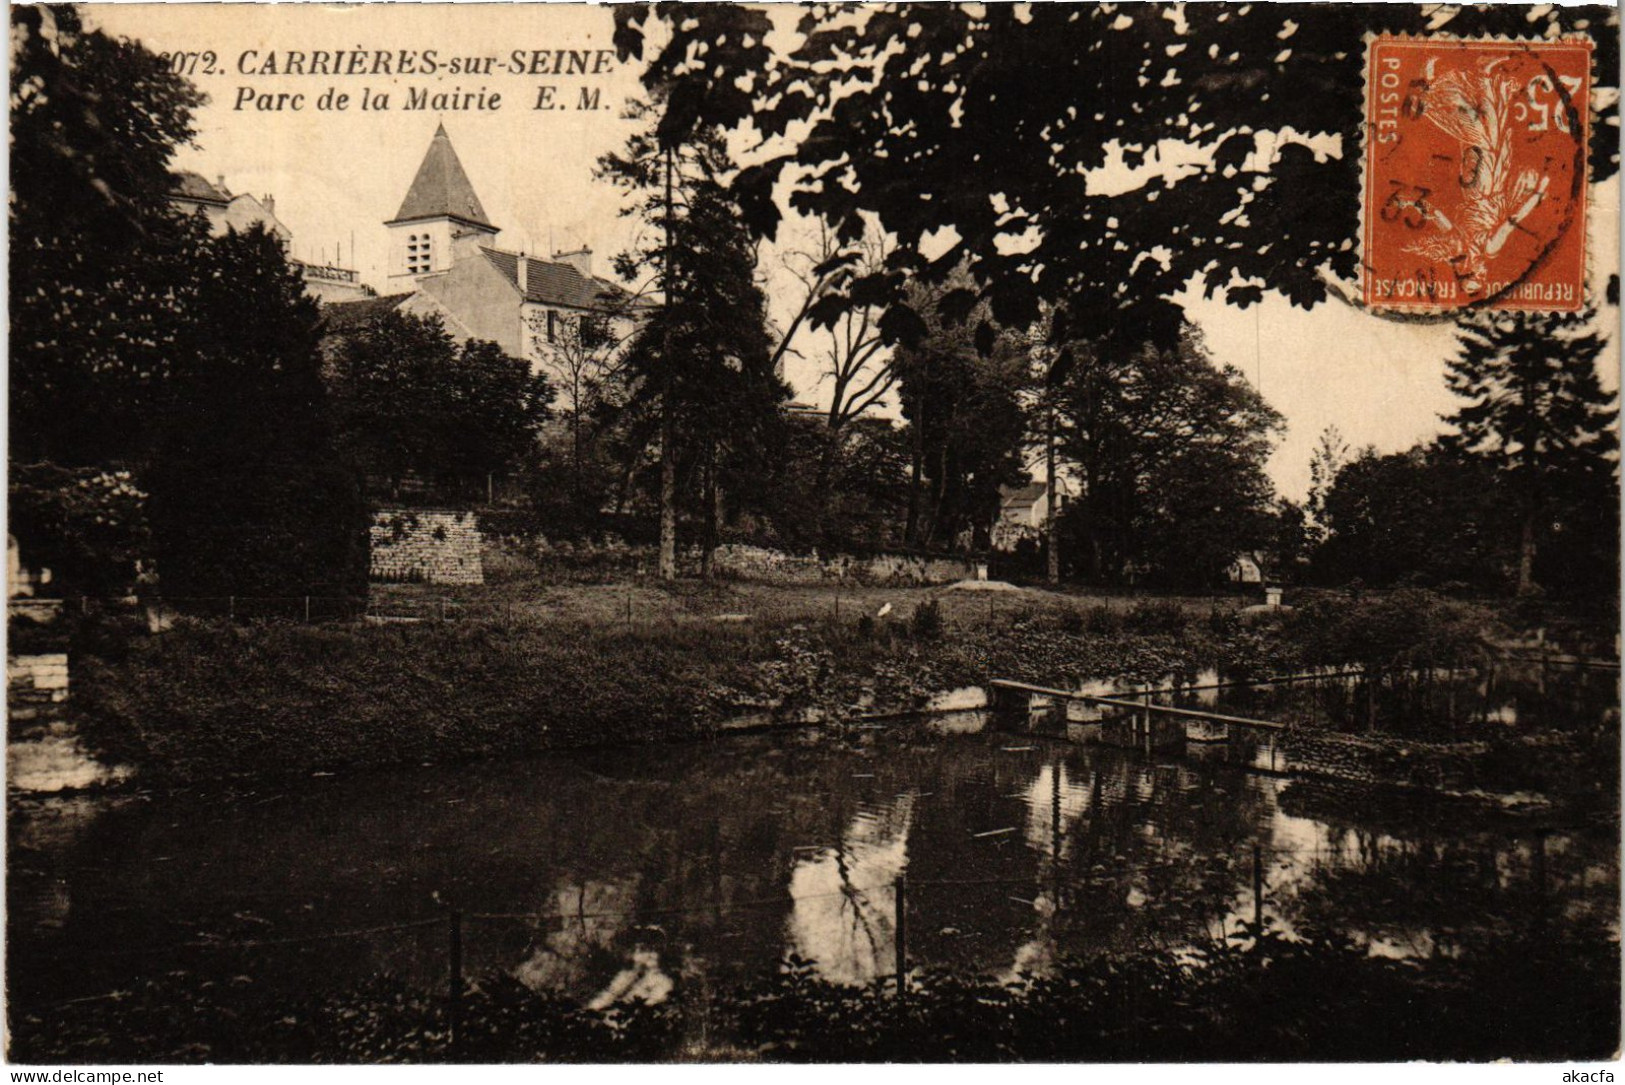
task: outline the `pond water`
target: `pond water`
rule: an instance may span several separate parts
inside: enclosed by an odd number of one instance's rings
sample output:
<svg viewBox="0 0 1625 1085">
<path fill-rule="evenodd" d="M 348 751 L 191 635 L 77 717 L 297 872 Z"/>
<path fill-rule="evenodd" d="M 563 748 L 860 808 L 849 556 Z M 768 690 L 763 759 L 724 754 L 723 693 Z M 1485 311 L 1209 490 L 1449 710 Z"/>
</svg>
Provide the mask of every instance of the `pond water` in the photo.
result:
<svg viewBox="0 0 1625 1085">
<path fill-rule="evenodd" d="M 447 909 L 461 910 L 468 973 L 502 971 L 600 1006 L 635 995 L 656 1000 L 679 988 L 717 989 L 765 974 L 792 953 L 837 982 L 866 983 L 896 968 L 896 882 L 905 875 L 909 964 L 999 976 L 1043 972 L 1066 955 L 1176 948 L 1234 931 L 1254 914 L 1255 847 L 1266 918 L 1295 935 L 1339 935 L 1381 956 L 1452 954 L 1550 929 L 1618 934 L 1618 855 L 1614 831 L 1494 823 L 1460 807 L 1250 769 L 1240 764 L 995 731 L 974 711 L 833 739 L 809 732 L 735 736 L 692 745 L 576 752 L 502 762 L 344 774 L 221 793 L 11 799 L 8 895 L 10 989 L 15 1007 L 100 995 L 179 967 L 235 982 L 335 987 L 383 972 L 443 985 L 447 958 Z M 421 919 L 435 922 L 412 932 L 374 929 Z"/>
</svg>

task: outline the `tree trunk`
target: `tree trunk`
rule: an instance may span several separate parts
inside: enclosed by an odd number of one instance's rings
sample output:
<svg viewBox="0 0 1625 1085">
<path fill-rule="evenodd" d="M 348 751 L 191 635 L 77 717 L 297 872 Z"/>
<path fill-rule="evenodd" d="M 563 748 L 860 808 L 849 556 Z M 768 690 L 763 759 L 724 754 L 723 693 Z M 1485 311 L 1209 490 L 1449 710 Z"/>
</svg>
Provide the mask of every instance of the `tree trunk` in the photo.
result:
<svg viewBox="0 0 1625 1085">
<path fill-rule="evenodd" d="M 1534 508 L 1530 508 L 1523 516 L 1521 527 L 1517 589 L 1518 596 L 1527 596 L 1535 593 L 1536 587 L 1533 576 L 1533 568 L 1536 555 L 1536 542 L 1535 537 L 1536 517 Z"/>
<path fill-rule="evenodd" d="M 923 541 L 927 547 L 934 544 L 944 519 L 944 510 L 948 494 L 947 482 L 949 463 L 949 446 L 945 440 L 938 456 L 938 462 L 936 476 L 932 481 L 932 509 L 927 523 Z"/>
<path fill-rule="evenodd" d="M 1056 412 L 1052 401 L 1048 407 L 1046 446 L 1046 496 L 1047 504 L 1044 530 L 1047 552 L 1046 580 L 1051 587 L 1058 585 L 1060 574 L 1060 561 L 1057 526 L 1058 522 L 1057 509 L 1058 489 L 1056 479 Z"/>
<path fill-rule="evenodd" d="M 572 455 L 571 476 L 572 504 L 578 511 L 582 501 L 583 489 L 581 475 L 581 428 L 579 380 L 573 380 L 572 394 L 571 425 Z"/>
<path fill-rule="evenodd" d="M 836 431 L 832 428 L 824 433 L 823 446 L 819 452 L 814 491 L 821 499 L 816 503 L 813 514 L 812 537 L 817 545 L 823 546 L 823 532 L 825 524 L 826 503 L 822 498 L 828 495 L 834 465 L 833 461 L 840 442 Z"/>
<path fill-rule="evenodd" d="M 659 577 L 666 582 L 677 579 L 676 543 L 676 458 L 672 420 L 672 410 L 669 394 L 662 405 L 661 450 Z"/>
<path fill-rule="evenodd" d="M 919 425 L 911 424 L 912 436 L 911 447 L 911 468 L 905 532 L 905 543 L 912 548 L 919 545 L 919 532 L 920 491 L 922 478 L 924 452 L 922 431 Z"/>
<path fill-rule="evenodd" d="M 718 544 L 719 526 L 718 504 L 719 496 L 716 480 L 715 453 L 714 448 L 708 452 L 703 471 L 703 499 L 705 510 L 705 523 L 701 557 L 701 578 L 709 579 L 712 575 L 714 552 Z"/>
<path fill-rule="evenodd" d="M 658 569 L 660 579 L 667 582 L 677 579 L 676 540 L 676 454 L 674 446 L 673 361 L 671 354 L 671 325 L 670 312 L 674 297 L 672 218 L 674 211 L 672 150 L 667 148 L 665 158 L 665 249 L 662 272 L 666 308 L 661 365 L 663 376 L 663 390 L 661 406 L 661 442 L 660 531 Z"/>
</svg>

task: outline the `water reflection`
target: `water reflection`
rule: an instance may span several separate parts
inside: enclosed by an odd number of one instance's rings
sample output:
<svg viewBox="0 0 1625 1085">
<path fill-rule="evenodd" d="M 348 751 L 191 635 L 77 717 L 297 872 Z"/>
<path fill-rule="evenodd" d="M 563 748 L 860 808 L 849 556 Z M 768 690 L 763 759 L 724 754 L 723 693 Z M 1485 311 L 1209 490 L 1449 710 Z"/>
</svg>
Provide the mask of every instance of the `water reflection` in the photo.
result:
<svg viewBox="0 0 1625 1085">
<path fill-rule="evenodd" d="M 895 971 L 895 882 L 906 872 L 909 831 L 918 797 L 910 792 L 883 806 L 862 805 L 839 831 L 837 844 L 796 861 L 789 877 L 789 895 L 794 900 L 787 928 L 787 947 L 798 956 L 817 963 L 822 974 L 840 983 L 864 983 Z"/>
<path fill-rule="evenodd" d="M 1443 809 L 1410 806 L 1337 784 L 1248 771 L 1243 766 L 994 733 L 939 733 L 926 723 L 836 743 L 811 736 L 742 736 L 707 745 L 580 753 L 519 762 L 366 774 L 236 795 L 177 795 L 65 812 L 56 801 L 12 804 L 8 919 L 12 991 L 22 1001 L 98 994 L 171 967 L 218 968 L 223 955 L 178 947 L 307 937 L 435 915 L 448 905 L 468 914 L 464 947 L 470 972 L 502 971 L 600 1007 L 625 998 L 664 999 L 692 985 L 716 989 L 763 974 L 794 953 L 838 983 L 866 983 L 895 970 L 895 882 L 908 877 L 908 957 L 913 964 L 1003 977 L 1046 972 L 1065 955 L 1174 949 L 1237 930 L 1255 914 L 1253 848 L 1259 847 L 1264 917 L 1291 936 L 1339 936 L 1384 957 L 1459 953 L 1490 940 L 1534 937 L 1552 925 L 1618 934 L 1618 855 L 1611 832 L 1530 834 Z M 263 983 L 340 983 L 388 970 L 431 986 L 444 983 L 445 941 L 438 927 L 411 937 L 386 934 L 321 943 L 319 951 L 261 949 L 229 965 Z"/>
</svg>

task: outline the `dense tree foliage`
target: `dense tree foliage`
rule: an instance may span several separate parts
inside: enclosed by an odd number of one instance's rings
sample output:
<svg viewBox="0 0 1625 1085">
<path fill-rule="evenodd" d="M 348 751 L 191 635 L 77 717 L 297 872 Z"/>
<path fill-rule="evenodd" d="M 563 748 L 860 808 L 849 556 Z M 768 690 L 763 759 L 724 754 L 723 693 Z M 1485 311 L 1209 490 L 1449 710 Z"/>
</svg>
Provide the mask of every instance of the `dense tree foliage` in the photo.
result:
<svg viewBox="0 0 1625 1085">
<path fill-rule="evenodd" d="M 155 456 L 143 474 L 149 488 L 156 557 L 165 593 L 174 596 L 344 594 L 362 587 L 366 564 L 366 521 L 354 475 L 338 458 L 321 370 L 319 314 L 297 270 L 289 266 L 281 241 L 258 225 L 245 233 L 230 232 L 202 247 L 196 256 L 197 288 L 190 308 L 187 345 L 164 384 L 163 430 Z"/>
<path fill-rule="evenodd" d="M 1148 343 L 1131 354 L 1111 356 L 1077 346 L 1069 372 L 1057 387 L 1060 443 L 1081 484 L 1081 497 L 1067 510 L 1068 534 L 1078 565 L 1094 581 L 1115 581 L 1138 569 L 1167 584 L 1194 585 L 1213 582 L 1239 553 L 1265 547 L 1273 539 L 1272 490 L 1263 469 L 1282 419 L 1235 369 L 1214 364 L 1194 329 L 1189 329 L 1177 349 L 1160 349 Z"/>
<path fill-rule="evenodd" d="M 1619 490 L 1614 398 L 1602 390 L 1595 365 L 1603 344 L 1592 322 L 1585 316 L 1486 314 L 1464 321 L 1446 380 L 1463 402 L 1447 419 L 1454 431 L 1434 442 L 1388 456 L 1369 448 L 1345 461 L 1331 436 L 1316 456 L 1316 536 L 1311 540 L 1312 576 L 1324 582 L 1449 584 L 1478 591 L 1530 593 L 1537 590 L 1571 599 L 1608 600 L 1617 597 Z"/>
<path fill-rule="evenodd" d="M 203 95 L 140 45 L 83 29 L 78 12 L 70 7 L 22 6 L 12 8 L 10 261 L 9 276 L 10 449 L 14 462 L 50 461 L 73 466 L 129 460 L 145 454 L 154 438 L 156 390 L 183 347 L 185 305 L 193 287 L 192 258 L 202 227 L 179 220 L 168 202 L 170 155 L 195 134 L 192 116 Z"/>
<path fill-rule="evenodd" d="M 1365 37 L 1376 32 L 1543 37 L 1586 32 L 1595 43 L 1600 92 L 1590 102 L 1592 180 L 1612 177 L 1618 166 L 1615 15 L 1605 8 L 1427 10 L 1413 6 L 1215 4 L 1183 7 L 811 6 L 782 51 L 768 47 L 777 24 L 767 13 L 697 4 L 629 5 L 617 9 L 617 45 L 623 57 L 647 60 L 645 83 L 670 90 L 658 129 L 663 140 L 712 125 L 740 131 L 755 147 L 731 186 L 751 228 L 772 237 L 788 207 L 829 225 L 842 249 L 814 270 L 851 269 L 809 314 L 829 326 L 844 312 L 879 306 L 882 339 L 909 347 L 963 322 L 984 359 L 995 351 L 1000 329 L 1043 325 L 1052 348 L 1115 363 L 1070 381 L 1073 415 L 1085 417 L 1113 398 L 1127 421 L 1159 407 L 1109 389 L 1122 378 L 1120 358 L 1178 358 L 1183 316 L 1175 299 L 1192 285 L 1244 308 L 1271 291 L 1307 308 L 1349 289 L 1356 277 Z M 1282 531 L 1312 546 L 1325 530 L 1319 507 L 1337 463 L 1305 510 L 1271 517 L 1259 464 L 1261 446 L 1214 450 L 1173 433 L 1147 467 L 1114 465 L 1088 418 L 1068 439 L 1085 472 L 1113 474 L 1073 516 L 1086 567 L 1103 576 L 1148 563 L 1177 578 L 1208 576 L 1223 551 L 1254 545 L 1283 549 Z M 1256 408 L 1231 400 L 1258 439 L 1279 422 L 1261 402 Z M 865 267 L 859 243 L 877 228 L 889 238 L 885 261 Z M 1216 399 L 1205 408 L 1222 415 L 1239 381 L 1198 382 Z M 910 538 L 938 535 L 915 524 Z"/>
<path fill-rule="evenodd" d="M 60 583 L 62 592 L 111 590 L 107 569 L 133 569 L 132 539 L 147 545 L 141 527 L 93 543 L 108 547 L 102 556 L 79 553 L 92 538 L 74 530 L 80 494 L 44 494 L 40 486 L 54 476 L 66 487 L 128 469 L 132 490 L 150 495 L 151 548 L 164 592 L 173 595 L 344 591 L 356 585 L 365 568 L 365 536 L 355 489 L 334 455 L 316 345 L 317 314 L 279 241 L 260 229 L 211 240 L 202 217 L 183 218 L 170 207 L 170 156 L 194 134 L 192 114 L 204 96 L 140 44 L 85 30 L 73 8 L 20 7 L 12 10 L 12 198 L 10 202 L 11 458 L 30 469 L 17 474 L 13 491 L 31 511 L 17 521 L 25 551 L 57 556 L 78 581 Z"/>
<path fill-rule="evenodd" d="M 1383 456 L 1368 447 L 1339 468 L 1320 498 L 1318 520 L 1322 535 L 1311 551 L 1312 576 L 1325 583 L 1363 582 L 1374 587 L 1409 583 L 1500 588 L 1506 584 L 1512 555 L 1505 530 L 1497 534 L 1494 526 L 1509 524 L 1493 472 L 1484 465 L 1425 445 L 1408 451 Z"/>
<path fill-rule="evenodd" d="M 1451 362 L 1446 382 L 1465 403 L 1447 419 L 1457 431 L 1446 439 L 1446 446 L 1493 469 L 1508 510 L 1518 541 L 1517 589 L 1522 595 L 1533 591 L 1538 581 L 1537 556 L 1544 541 L 1554 542 L 1567 560 L 1547 570 L 1556 578 L 1592 580 L 1613 564 L 1617 555 L 1619 502 L 1617 412 L 1614 397 L 1602 390 L 1596 365 L 1604 345 L 1590 314 L 1533 316 L 1495 312 L 1462 321 L 1458 333 L 1458 352 Z"/>
<path fill-rule="evenodd" d="M 7 526 L 24 548 L 24 556 L 33 567 L 51 570 L 52 582 L 43 593 L 52 594 L 60 584 L 98 595 L 123 596 L 150 566 L 152 549 L 146 494 L 138 488 L 130 472 L 89 467 L 67 468 L 48 462 L 11 466 Z"/>
<path fill-rule="evenodd" d="M 548 416 L 554 389 L 542 375 L 533 375 L 527 362 L 507 356 L 492 342 L 471 339 L 459 346 L 437 316 L 421 317 L 391 309 L 332 337 L 329 346 L 329 367 L 340 445 L 354 464 L 392 498 L 398 497 L 404 479 L 413 478 L 448 500 L 484 496 L 490 476 L 508 474 L 536 456 L 538 431 Z"/>
<path fill-rule="evenodd" d="M 966 266 L 977 286 L 941 299 L 950 312 L 966 314 L 979 294 L 992 302 L 990 318 L 1006 327 L 1024 327 L 1038 317 L 1040 301 L 1069 303 L 1069 320 L 1055 328 L 1054 339 L 1174 346 L 1182 316 L 1172 299 L 1193 280 L 1245 307 L 1270 289 L 1308 307 L 1355 277 L 1365 34 L 1378 32 L 1539 37 L 1589 29 L 1596 46 L 1594 70 L 1603 85 L 1617 82 L 1615 15 L 1604 7 L 1433 9 L 1409 5 L 1203 4 L 1170 9 L 1154 5 L 888 5 L 858 10 L 813 4 L 799 21 L 792 50 L 777 55 L 765 44 L 774 25 L 766 13 L 699 4 L 630 4 L 616 9 L 621 56 L 648 58 L 646 81 L 678 84 L 662 127 L 673 132 L 704 123 L 740 128 L 765 138 L 761 156 L 734 184 L 754 229 L 771 235 L 782 216 L 775 194 L 786 181 L 792 207 L 830 221 L 848 243 L 862 236 L 867 212 L 898 241 L 884 270 L 855 284 L 848 295 L 866 302 L 878 291 L 899 299 L 901 283 L 914 274 L 940 281 Z M 1611 177 L 1618 165 L 1617 95 L 1593 97 L 1593 178 Z M 918 321 L 894 307 L 886 324 L 893 335 L 919 334 Z"/>
<path fill-rule="evenodd" d="M 905 546 L 904 529 L 908 505 L 911 444 L 909 429 L 879 417 L 857 417 L 831 429 L 826 414 L 796 414 L 787 419 L 785 453 L 772 478 L 770 498 L 763 505 L 764 522 L 756 533 L 758 540 L 800 551 L 812 548 L 841 552 L 869 552 Z"/>
<path fill-rule="evenodd" d="M 999 487 L 1024 482 L 1021 455 L 1027 424 L 1021 397 L 1031 370 L 1022 336 L 997 334 L 985 357 L 978 351 L 969 323 L 944 320 L 935 303 L 938 292 L 916 287 L 910 294 L 914 312 L 921 314 L 922 335 L 897 350 L 891 362 L 910 442 L 910 488 L 905 537 L 911 546 L 940 549 L 987 546 L 987 532 L 999 510 Z"/>
</svg>

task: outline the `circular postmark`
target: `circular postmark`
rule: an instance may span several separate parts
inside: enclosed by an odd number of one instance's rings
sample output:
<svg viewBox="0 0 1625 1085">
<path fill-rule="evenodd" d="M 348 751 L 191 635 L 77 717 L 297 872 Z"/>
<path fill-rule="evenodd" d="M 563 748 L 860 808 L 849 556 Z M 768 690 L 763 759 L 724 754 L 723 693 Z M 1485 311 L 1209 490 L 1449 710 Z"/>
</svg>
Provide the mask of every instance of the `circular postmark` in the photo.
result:
<svg viewBox="0 0 1625 1085">
<path fill-rule="evenodd" d="M 1586 162 L 1591 49 L 1589 40 L 1524 41 L 1378 36 L 1367 42 L 1365 132 L 1361 202 L 1361 299 L 1371 310 L 1395 314 L 1452 316 L 1466 309 L 1574 312 L 1585 306 Z"/>
</svg>

